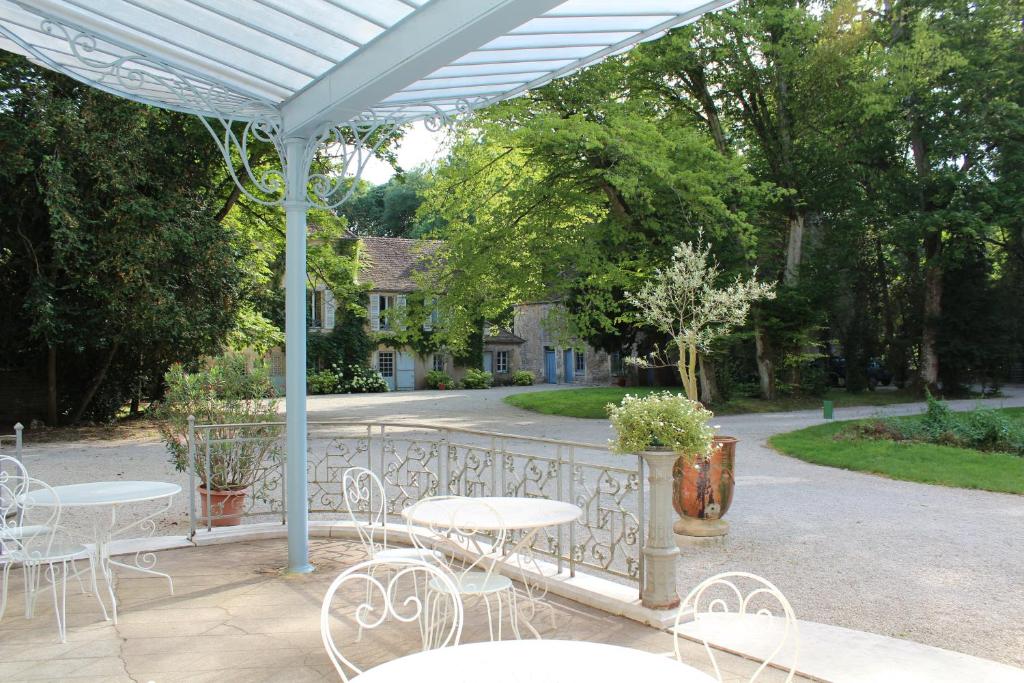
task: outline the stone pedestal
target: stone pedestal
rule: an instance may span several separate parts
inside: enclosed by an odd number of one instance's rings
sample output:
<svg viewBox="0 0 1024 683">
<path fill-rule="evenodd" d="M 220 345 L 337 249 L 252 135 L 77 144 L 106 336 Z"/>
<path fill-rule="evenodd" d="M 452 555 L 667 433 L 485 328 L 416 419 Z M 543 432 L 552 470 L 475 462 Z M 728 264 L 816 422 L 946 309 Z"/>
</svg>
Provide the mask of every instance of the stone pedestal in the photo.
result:
<svg viewBox="0 0 1024 683">
<path fill-rule="evenodd" d="M 721 519 L 711 519 L 703 520 L 685 516 L 677 518 L 673 526 L 673 530 L 675 534 L 684 536 L 701 537 L 709 537 L 722 536 L 729 532 L 729 523 Z"/>
<path fill-rule="evenodd" d="M 680 551 L 675 542 L 672 525 L 675 515 L 672 504 L 672 467 L 677 457 L 674 452 L 667 450 L 645 452 L 641 454 L 647 464 L 649 488 L 649 514 L 647 538 L 642 551 L 644 558 L 644 567 L 642 605 L 651 609 L 666 610 L 678 607 L 680 602 L 676 582 L 676 565 Z"/>
</svg>

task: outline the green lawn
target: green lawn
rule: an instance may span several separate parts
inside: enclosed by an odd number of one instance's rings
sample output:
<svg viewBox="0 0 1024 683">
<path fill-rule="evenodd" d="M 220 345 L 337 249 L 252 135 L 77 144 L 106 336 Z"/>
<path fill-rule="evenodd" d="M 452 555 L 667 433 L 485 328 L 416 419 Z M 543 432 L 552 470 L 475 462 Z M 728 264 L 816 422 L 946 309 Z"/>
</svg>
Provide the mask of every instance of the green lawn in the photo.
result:
<svg viewBox="0 0 1024 683">
<path fill-rule="evenodd" d="M 625 394 L 642 395 L 666 389 L 639 387 L 624 388 L 616 387 L 592 387 L 594 388 L 564 389 L 508 395 L 504 400 L 513 406 L 546 414 L 597 419 L 606 418 L 605 405 L 609 403 L 619 403 Z M 840 389 L 833 389 L 824 397 L 785 397 L 772 401 L 746 397 L 734 399 L 726 403 L 710 406 L 714 413 L 719 415 L 732 414 L 775 412 L 809 409 L 821 409 L 823 399 L 833 400 L 836 408 L 847 406 L 877 406 L 921 400 L 908 392 L 900 391 L 866 391 L 859 394 L 852 394 Z"/>
<path fill-rule="evenodd" d="M 781 452 L 815 464 L 878 474 L 895 479 L 1008 493 L 1024 494 L 1024 458 L 1010 454 L 981 452 L 976 450 L 927 444 L 864 439 L 836 440 L 834 435 L 850 422 L 837 422 L 777 435 L 769 439 L 769 445 Z M 1024 421 L 1024 409 L 1004 409 L 1003 412 L 1018 420 Z"/>
</svg>

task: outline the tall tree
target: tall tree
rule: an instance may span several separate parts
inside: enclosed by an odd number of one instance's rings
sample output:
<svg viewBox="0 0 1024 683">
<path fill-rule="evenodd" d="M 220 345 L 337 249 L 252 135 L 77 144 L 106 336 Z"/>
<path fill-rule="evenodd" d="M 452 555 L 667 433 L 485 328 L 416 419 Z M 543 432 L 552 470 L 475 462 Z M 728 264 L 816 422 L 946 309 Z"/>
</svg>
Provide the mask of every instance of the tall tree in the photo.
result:
<svg viewBox="0 0 1024 683">
<path fill-rule="evenodd" d="M 230 198 L 215 191 L 224 175 L 218 153 L 199 124 L 188 116 L 122 101 L 4 53 L 0 58 L 0 144 L 4 158 L 0 210 L 0 254 L 5 255 L 0 284 L 6 295 L 0 304 L 5 325 L 0 356 L 28 367 L 48 366 L 52 422 L 58 412 L 73 422 L 85 417 L 109 418 L 149 379 L 161 376 L 171 361 L 190 361 L 221 346 L 251 283 L 240 263 L 240 243 L 215 219 Z"/>
</svg>

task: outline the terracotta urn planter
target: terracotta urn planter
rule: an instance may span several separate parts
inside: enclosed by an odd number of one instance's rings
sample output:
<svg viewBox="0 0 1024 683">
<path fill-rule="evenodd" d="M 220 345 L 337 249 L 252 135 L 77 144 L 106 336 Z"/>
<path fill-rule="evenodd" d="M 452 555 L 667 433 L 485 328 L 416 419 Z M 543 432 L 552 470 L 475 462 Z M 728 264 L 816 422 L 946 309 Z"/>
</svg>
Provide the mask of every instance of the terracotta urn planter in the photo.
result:
<svg viewBox="0 0 1024 683">
<path fill-rule="evenodd" d="M 235 526 L 240 524 L 244 507 L 247 490 L 219 491 L 207 490 L 201 484 L 198 488 L 201 504 L 203 521 L 210 520 L 210 526 L 219 527 Z"/>
<path fill-rule="evenodd" d="M 676 460 L 673 470 L 673 505 L 680 518 L 673 527 L 675 533 L 686 536 L 722 536 L 728 531 L 728 523 L 721 519 L 728 510 L 733 498 L 735 451 L 737 438 L 729 436 L 715 436 L 711 454 L 693 459 L 682 456 Z"/>
</svg>

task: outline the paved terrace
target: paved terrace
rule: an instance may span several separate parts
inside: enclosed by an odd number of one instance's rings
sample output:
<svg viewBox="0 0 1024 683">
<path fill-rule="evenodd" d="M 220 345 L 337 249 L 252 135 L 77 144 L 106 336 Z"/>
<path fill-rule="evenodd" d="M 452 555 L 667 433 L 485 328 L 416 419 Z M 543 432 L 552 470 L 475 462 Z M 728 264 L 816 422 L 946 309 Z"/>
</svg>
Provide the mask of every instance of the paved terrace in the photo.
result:
<svg viewBox="0 0 1024 683">
<path fill-rule="evenodd" d="M 12 573 L 12 599 L 0 628 L 0 682 L 13 683 L 20 681 L 201 681 L 290 682 L 339 680 L 320 642 L 319 607 L 330 581 L 348 566 L 364 559 L 360 545 L 346 540 L 314 539 L 310 551 L 318 571 L 307 576 L 282 576 L 279 569 L 287 563 L 284 539 L 213 545 L 159 552 L 159 567 L 175 578 L 175 596 L 168 595 L 163 580 L 125 576 L 119 582 L 121 609 L 118 625 L 103 621 L 93 595 L 82 595 L 73 580 L 68 587 L 68 643 L 58 643 L 50 595 L 40 594 L 35 619 L 24 620 L 20 572 Z M 543 611 L 534 622 L 543 637 L 611 643 L 657 653 L 672 652 L 671 635 L 568 601 L 554 598 L 555 629 Z M 417 649 L 419 634 L 391 625 L 366 633 L 356 645 L 351 632 L 337 632 L 339 646 L 365 669 Z M 757 665 L 724 653 L 718 659 L 727 683 L 745 682 Z M 487 640 L 485 612 L 471 606 L 468 610 L 462 642 Z M 702 646 L 684 642 L 685 662 L 713 674 Z M 759 680 L 778 683 L 786 677 L 773 669 Z M 334 604 L 343 608 L 360 596 L 337 597 Z"/>
<path fill-rule="evenodd" d="M 786 594 L 801 619 L 909 640 L 1024 667 L 1024 545 L 1016 540 L 1024 517 L 1024 497 L 888 480 L 877 476 L 817 466 L 775 453 L 764 444 L 771 434 L 822 423 L 820 410 L 787 413 L 727 416 L 716 420 L 723 432 L 739 436 L 736 497 L 727 517 L 732 524 L 730 535 L 716 542 L 684 548 L 679 564 L 679 589 L 684 593 L 704 578 L 724 570 L 747 570 L 771 579 Z M 608 422 L 541 415 L 511 407 L 501 400 L 507 393 L 550 389 L 552 387 L 309 397 L 310 419 L 391 420 L 424 422 L 602 444 L 610 435 Z M 151 479 L 188 484 L 187 477 L 173 471 L 159 442 L 137 440 L 36 444 L 26 437 L 26 463 L 31 473 L 54 485 L 108 479 Z M 158 533 L 182 537 L 187 531 L 187 496 L 177 496 L 173 512 L 160 521 Z M 849 408 L 837 410 L 837 419 L 920 412 L 923 404 L 908 404 L 884 408 Z M 1024 406 L 1024 387 L 1004 387 L 1005 398 L 983 402 L 988 407 Z M 977 401 L 954 401 L 954 410 L 969 410 Z"/>
</svg>

